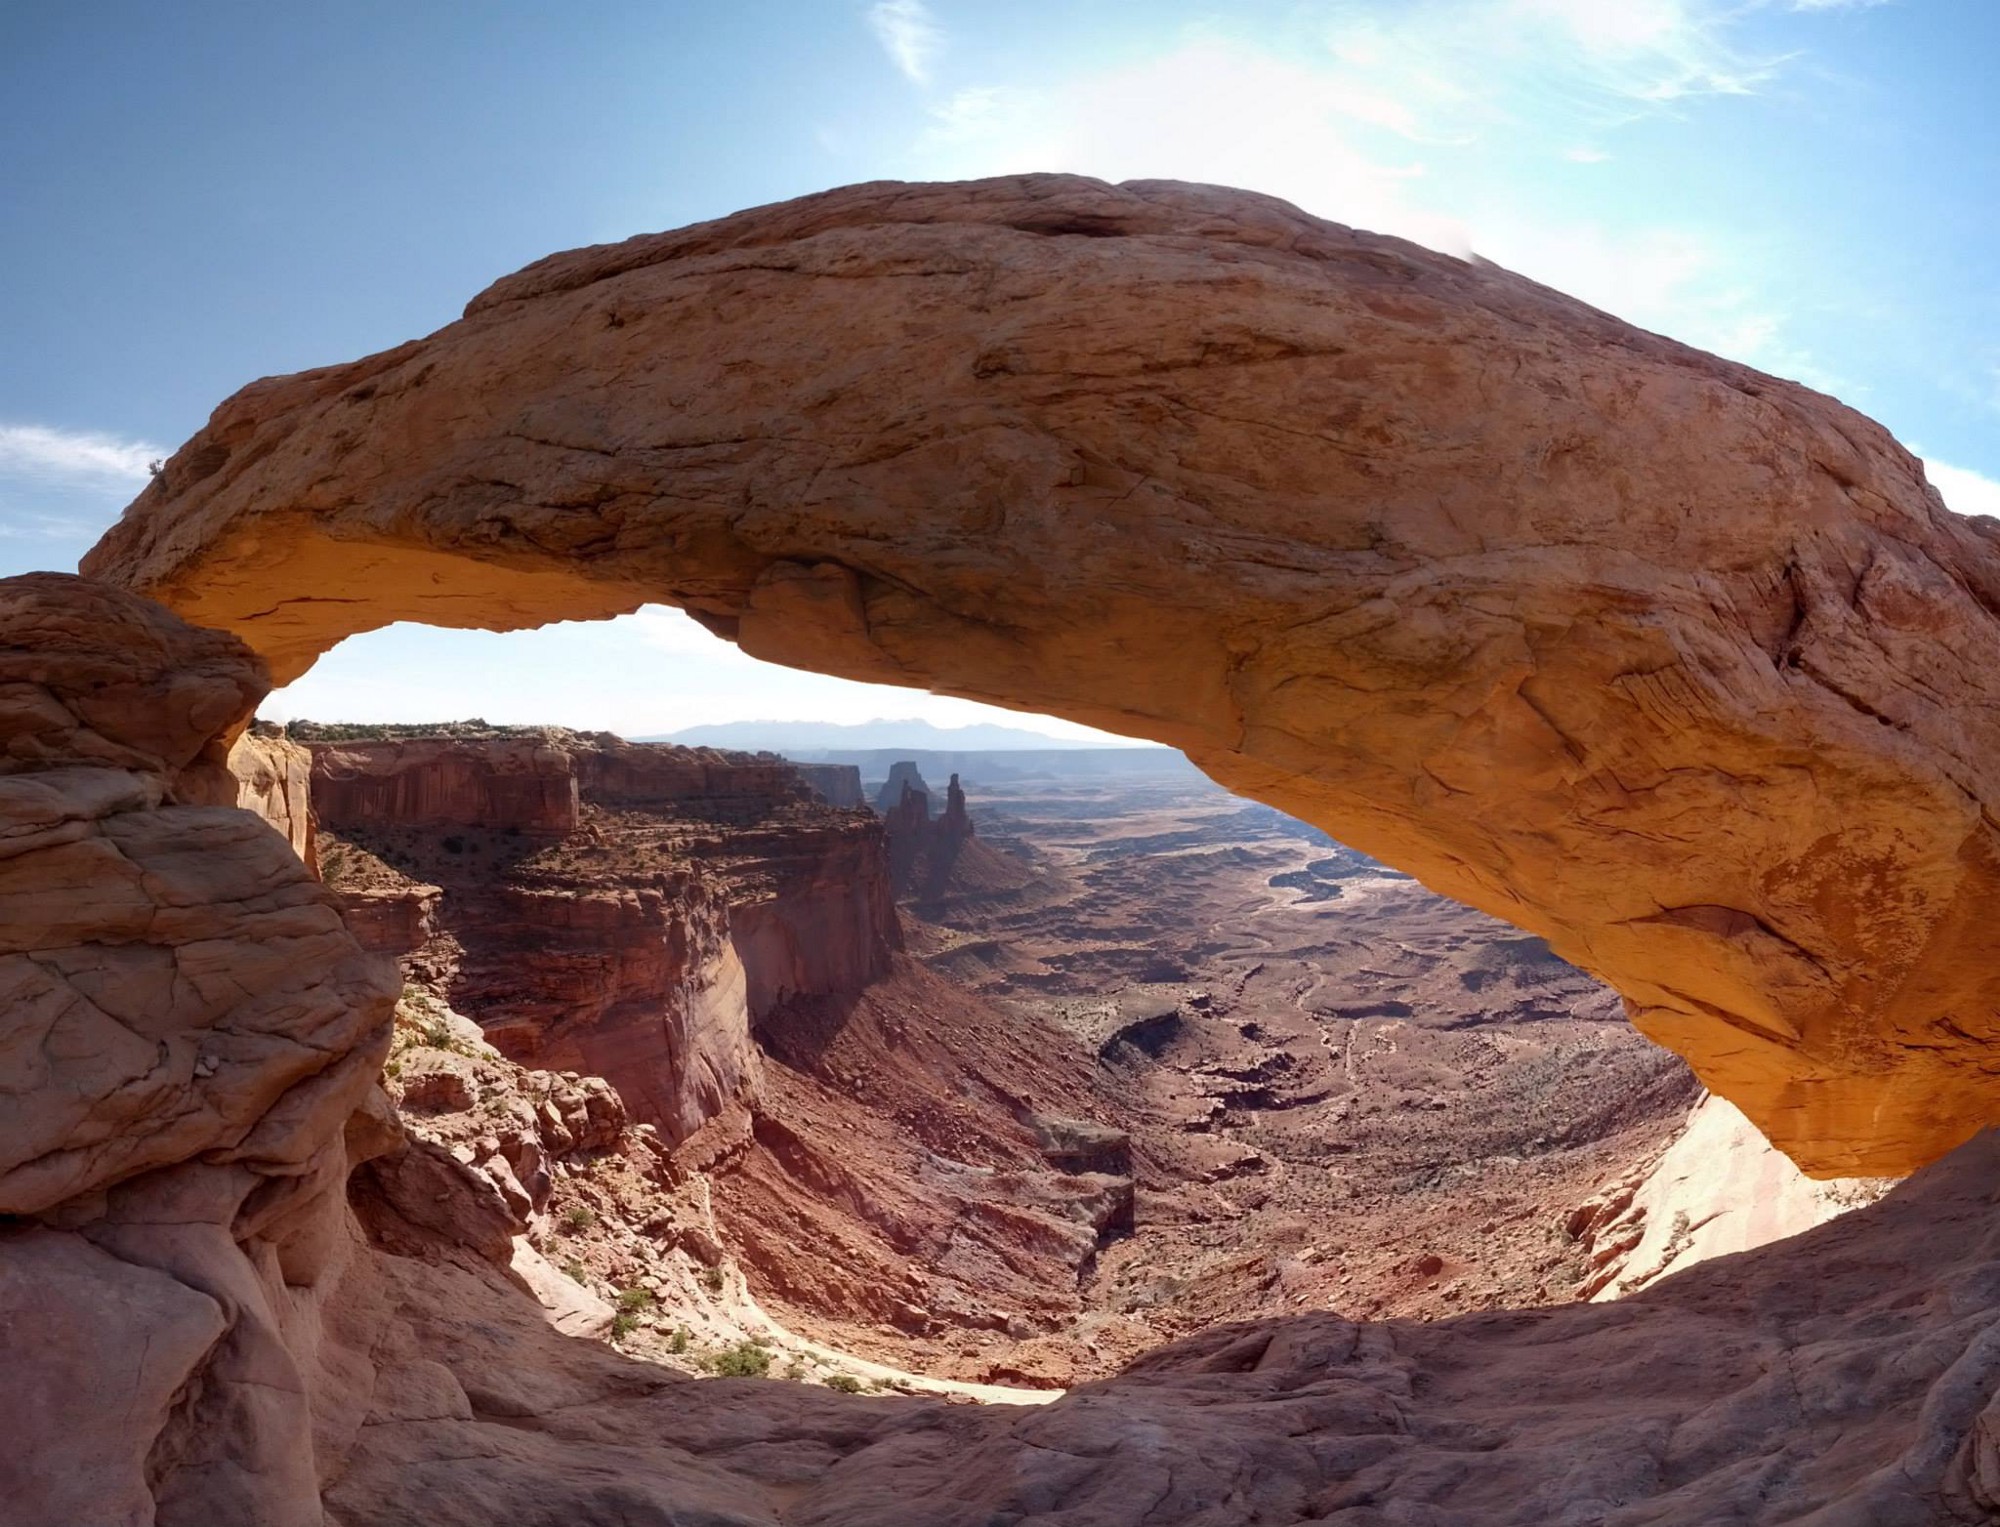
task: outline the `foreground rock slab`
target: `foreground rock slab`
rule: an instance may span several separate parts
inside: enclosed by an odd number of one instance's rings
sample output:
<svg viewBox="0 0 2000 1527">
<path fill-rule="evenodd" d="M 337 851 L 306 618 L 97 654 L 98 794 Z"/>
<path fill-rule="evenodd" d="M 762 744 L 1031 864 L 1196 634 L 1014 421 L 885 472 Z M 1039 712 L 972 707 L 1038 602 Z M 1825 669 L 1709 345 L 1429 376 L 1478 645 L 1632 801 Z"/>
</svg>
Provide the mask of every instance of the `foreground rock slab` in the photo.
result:
<svg viewBox="0 0 2000 1527">
<path fill-rule="evenodd" d="M 2000 560 L 1991 528 L 1953 516 L 1887 431 L 1825 396 L 1645 333 L 1509 273 L 1313 219 L 1278 201 L 1215 187 L 1038 176 L 950 185 L 867 184 L 543 261 L 493 286 L 436 335 L 352 363 L 255 383 L 222 405 L 86 560 L 86 570 L 244 638 L 285 681 L 346 635 L 403 620 L 508 629 L 674 602 L 761 658 L 1051 712 L 1181 746 L 1210 774 L 1526 929 L 1621 990 L 1634 1017 L 1815 1175 L 1893 1174 L 1921 1165 L 1999 1117 L 2000 925 L 1987 913 L 2000 886 Z"/>
<path fill-rule="evenodd" d="M 1873 1205 L 1792 1241 L 1707 1263 L 1618 1304 L 1366 1325 L 1328 1313 L 1215 1329 L 1040 1408 L 848 1397 L 780 1380 L 688 1381 L 551 1332 L 532 1307 L 459 1270 L 383 1263 L 400 1347 L 435 1355 L 435 1394 L 427 1409 L 362 1429 L 327 1497 L 344 1527 L 506 1522 L 784 1524 L 788 1527 L 1297 1527 L 1712 1527 L 1716 1524 L 1909 1527 L 1992 1521 L 2000 1500 L 2000 1302 L 2000 1138 L 1988 1133 Z"/>
<path fill-rule="evenodd" d="M 0 1521 L 159 1527 L 312 1527 L 320 1521 L 313 1443 L 314 1403 L 325 1401 L 313 1328 L 347 1253 L 348 1123 L 367 1106 L 388 1043 L 394 972 L 364 955 L 283 834 L 235 804 L 240 786 L 227 767 L 230 735 L 267 687 L 261 663 L 233 637 L 189 627 L 161 608 L 115 589 L 53 574 L 0 580 L 0 1373 L 0 1428 L 10 1440 L 0 1463 Z"/>
</svg>

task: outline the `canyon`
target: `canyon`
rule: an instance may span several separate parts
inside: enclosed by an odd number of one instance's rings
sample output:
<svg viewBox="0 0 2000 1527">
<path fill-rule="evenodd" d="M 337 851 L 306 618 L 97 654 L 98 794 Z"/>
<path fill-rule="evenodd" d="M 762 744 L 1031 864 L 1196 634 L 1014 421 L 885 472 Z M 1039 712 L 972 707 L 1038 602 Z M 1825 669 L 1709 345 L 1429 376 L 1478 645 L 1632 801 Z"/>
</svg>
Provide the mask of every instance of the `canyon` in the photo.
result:
<svg viewBox="0 0 2000 1527">
<path fill-rule="evenodd" d="M 13 993 L 0 1078 L 0 1339 L 9 1372 L 0 1508 L 25 1523 L 228 1523 L 1172 1524 L 1936 1524 L 2000 1514 L 2000 1261 L 1993 1210 L 1991 684 L 2000 580 L 1989 529 L 1950 514 L 1887 432 L 1825 397 L 1642 333 L 1523 280 L 1218 188 L 1023 176 L 958 186 L 861 186 L 542 263 L 493 287 L 439 334 L 362 361 L 251 385 L 168 461 L 84 569 L 0 581 L 0 969 Z M 293 737 L 250 724 L 263 693 L 347 634 L 402 618 L 505 628 L 613 612 L 677 602 L 756 656 L 1039 709 L 1177 745 L 1209 776 L 1298 820 L 1171 781 L 1135 798 L 964 775 L 941 812 L 901 790 L 887 823 L 847 799 L 873 782 L 578 734 Z M 1771 1214 L 1690 1215 L 1691 1195 L 1749 1191 Z M 1766 1246 L 1780 1197 L 1817 1228 Z M 1912 1174 L 1841 1198 L 1805 1179 Z"/>
</svg>

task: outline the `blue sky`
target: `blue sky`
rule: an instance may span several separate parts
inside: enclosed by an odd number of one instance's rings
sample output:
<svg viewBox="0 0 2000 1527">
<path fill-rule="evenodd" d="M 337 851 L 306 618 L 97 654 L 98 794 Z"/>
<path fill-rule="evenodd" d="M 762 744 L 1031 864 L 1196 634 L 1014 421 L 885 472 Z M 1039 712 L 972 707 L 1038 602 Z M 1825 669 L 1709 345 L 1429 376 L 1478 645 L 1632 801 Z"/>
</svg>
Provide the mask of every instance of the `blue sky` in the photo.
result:
<svg viewBox="0 0 2000 1527">
<path fill-rule="evenodd" d="M 552 250 L 668 227 L 848 181 L 1048 170 L 1221 181 L 1281 194 L 1318 214 L 1493 259 L 1647 326 L 1823 389 L 1878 417 L 1925 457 L 1949 503 L 2000 515 L 2000 288 L 1992 278 L 2000 136 L 1990 105 L 2000 9 L 1989 0 L 1253 0 L 1206 6 L 1167 0 L 732 0 L 732 4 L 520 3 L 26 3 L 0 8 L 0 572 L 70 567 L 162 456 L 245 381 L 373 351 L 443 325 L 488 281 Z M 505 636 L 395 629 L 350 641 L 274 703 L 280 713 L 364 719 L 476 714 L 653 732 L 709 720 L 915 715 L 947 724 L 984 715 L 970 703 L 848 684 L 754 664 L 669 610 Z"/>
</svg>

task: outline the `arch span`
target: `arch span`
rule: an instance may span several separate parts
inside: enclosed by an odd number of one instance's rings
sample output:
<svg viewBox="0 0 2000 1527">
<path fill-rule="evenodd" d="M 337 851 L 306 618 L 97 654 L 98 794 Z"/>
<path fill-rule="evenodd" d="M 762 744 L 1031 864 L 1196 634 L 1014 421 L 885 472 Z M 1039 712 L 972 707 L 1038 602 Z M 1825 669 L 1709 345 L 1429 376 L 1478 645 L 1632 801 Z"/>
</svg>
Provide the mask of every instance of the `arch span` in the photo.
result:
<svg viewBox="0 0 2000 1527">
<path fill-rule="evenodd" d="M 285 682 L 344 636 L 402 619 L 505 629 L 675 602 L 760 658 L 1050 712 L 1182 747 L 1209 773 L 1528 930 L 1623 991 L 1635 1020 L 1816 1174 L 1902 1172 L 1936 1156 L 2000 1113 L 1999 1036 L 2000 564 L 1992 531 L 1950 514 L 1885 430 L 1829 398 L 1648 334 L 1511 274 L 1316 220 L 1274 200 L 1217 188 L 1042 176 L 950 185 L 867 184 L 539 262 L 476 297 L 459 323 L 372 358 L 252 385 L 222 405 L 86 560 L 84 569 L 244 638 Z"/>
</svg>

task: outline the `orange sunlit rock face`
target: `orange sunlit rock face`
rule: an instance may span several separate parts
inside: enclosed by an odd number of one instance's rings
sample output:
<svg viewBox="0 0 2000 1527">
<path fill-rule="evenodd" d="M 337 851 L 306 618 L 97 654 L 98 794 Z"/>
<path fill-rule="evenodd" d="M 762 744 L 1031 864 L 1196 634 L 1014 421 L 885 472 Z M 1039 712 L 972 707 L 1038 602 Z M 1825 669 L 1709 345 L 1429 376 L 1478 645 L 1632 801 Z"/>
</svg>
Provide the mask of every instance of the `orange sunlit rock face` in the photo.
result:
<svg viewBox="0 0 2000 1527">
<path fill-rule="evenodd" d="M 252 385 L 224 404 L 86 561 L 86 570 L 244 638 L 285 681 L 347 635 L 402 619 L 505 629 L 676 602 L 763 658 L 1035 709 L 1181 746 L 1208 772 L 1525 929 L 1622 990 L 1633 1016 L 1814 1174 L 1899 1173 L 1934 1158 L 2000 1114 L 1990 1057 L 2000 999 L 2000 866 L 1990 812 L 2000 793 L 2000 563 L 1990 531 L 1949 513 L 1887 431 L 1826 397 L 1642 332 L 1514 275 L 1312 219 L 1277 201 L 1219 188 L 1033 176 L 962 185 L 864 185 L 541 262 L 480 294 L 459 323 L 377 357 Z"/>
</svg>

